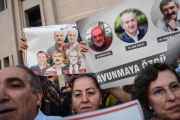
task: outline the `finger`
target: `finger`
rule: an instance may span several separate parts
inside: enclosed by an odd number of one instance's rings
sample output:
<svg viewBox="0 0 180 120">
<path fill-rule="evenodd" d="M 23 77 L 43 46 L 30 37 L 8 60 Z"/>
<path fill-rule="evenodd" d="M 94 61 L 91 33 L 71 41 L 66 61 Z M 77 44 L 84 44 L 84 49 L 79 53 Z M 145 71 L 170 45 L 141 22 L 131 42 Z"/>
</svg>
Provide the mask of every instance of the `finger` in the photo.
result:
<svg viewBox="0 0 180 120">
<path fill-rule="evenodd" d="M 81 49 L 87 51 L 88 51 L 88 48 L 86 46 L 82 45 L 81 44 Z"/>
<path fill-rule="evenodd" d="M 21 38 L 22 41 L 26 41 L 26 39 L 23 35 Z"/>
<path fill-rule="evenodd" d="M 80 44 L 82 45 L 86 45 L 86 42 L 85 41 L 81 41 Z"/>
<path fill-rule="evenodd" d="M 28 46 L 26 41 L 25 41 L 21 41 L 20 44 L 20 46 L 22 46 L 26 47 L 27 50 Z"/>
</svg>

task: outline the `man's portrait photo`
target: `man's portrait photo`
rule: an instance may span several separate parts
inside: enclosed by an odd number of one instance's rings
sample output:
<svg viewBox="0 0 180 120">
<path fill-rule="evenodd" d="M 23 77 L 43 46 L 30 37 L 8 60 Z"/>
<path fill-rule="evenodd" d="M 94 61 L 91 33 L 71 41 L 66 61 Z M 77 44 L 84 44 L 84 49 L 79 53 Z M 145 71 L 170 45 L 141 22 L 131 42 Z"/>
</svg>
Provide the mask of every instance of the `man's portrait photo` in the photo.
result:
<svg viewBox="0 0 180 120">
<path fill-rule="evenodd" d="M 35 74 L 40 75 L 44 75 L 46 70 L 50 67 L 46 64 L 46 56 L 45 52 L 41 51 L 40 50 L 37 54 L 37 60 L 38 64 L 30 67 L 30 69 L 34 71 Z"/>
<path fill-rule="evenodd" d="M 90 48 L 94 51 L 98 52 L 102 52 L 108 49 L 110 46 L 112 42 L 112 32 L 109 26 L 106 24 L 102 22 L 96 22 L 92 24 L 88 29 L 86 33 L 86 40 Z"/>
<path fill-rule="evenodd" d="M 127 43 L 136 43 L 140 41 L 146 34 L 147 33 L 147 29 L 148 25 L 146 17 L 141 11 L 134 9 L 129 9 L 124 11 L 119 15 L 118 16 L 115 22 L 115 30 L 116 34 L 120 40 L 121 40 Z"/>
<path fill-rule="evenodd" d="M 63 63 L 64 57 L 64 56 L 63 52 L 59 50 L 55 50 L 52 56 L 53 60 L 55 64 L 51 67 L 46 70 L 45 74 L 48 75 L 55 75 L 53 74 L 57 75 L 55 74 L 59 75 L 62 75 L 62 68 L 66 65 Z"/>
<path fill-rule="evenodd" d="M 75 50 L 71 50 L 68 54 L 68 63 L 70 63 L 62 68 L 62 73 L 65 69 L 66 72 L 67 70 L 69 74 L 78 74 L 79 72 L 79 70 L 81 66 L 81 62 L 80 57 L 77 51 Z"/>
<path fill-rule="evenodd" d="M 151 15 L 152 21 L 157 28 L 165 32 L 171 32 L 180 31 L 180 12 L 179 7 L 180 9 L 179 3 L 180 1 L 178 0 L 157 0 L 154 4 L 151 11 Z"/>
</svg>

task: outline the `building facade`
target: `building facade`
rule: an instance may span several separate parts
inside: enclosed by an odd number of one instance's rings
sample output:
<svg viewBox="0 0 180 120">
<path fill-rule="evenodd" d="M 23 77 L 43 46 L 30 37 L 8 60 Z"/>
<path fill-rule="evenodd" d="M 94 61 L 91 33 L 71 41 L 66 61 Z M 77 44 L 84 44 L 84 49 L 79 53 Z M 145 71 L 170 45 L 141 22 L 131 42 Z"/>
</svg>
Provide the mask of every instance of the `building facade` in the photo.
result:
<svg viewBox="0 0 180 120">
<path fill-rule="evenodd" d="M 3 67 L 13 66 L 19 64 L 23 64 L 23 56 L 22 52 L 20 48 L 20 39 L 22 35 L 22 32 L 23 28 L 27 27 L 40 26 L 44 26 L 60 24 L 67 24 L 74 23 L 78 20 L 88 16 L 108 7 L 122 1 L 123 0 L 0 0 L 0 55 L 0 69 L 5 68 Z"/>
</svg>

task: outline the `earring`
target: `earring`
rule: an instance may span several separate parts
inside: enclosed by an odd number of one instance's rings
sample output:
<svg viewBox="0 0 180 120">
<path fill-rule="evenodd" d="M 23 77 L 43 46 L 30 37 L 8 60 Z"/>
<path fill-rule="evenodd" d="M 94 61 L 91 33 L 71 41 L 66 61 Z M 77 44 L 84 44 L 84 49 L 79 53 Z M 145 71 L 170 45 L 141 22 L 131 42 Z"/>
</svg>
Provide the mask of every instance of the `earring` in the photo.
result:
<svg viewBox="0 0 180 120">
<path fill-rule="evenodd" d="M 152 107 L 149 107 L 150 110 L 152 110 Z"/>
</svg>

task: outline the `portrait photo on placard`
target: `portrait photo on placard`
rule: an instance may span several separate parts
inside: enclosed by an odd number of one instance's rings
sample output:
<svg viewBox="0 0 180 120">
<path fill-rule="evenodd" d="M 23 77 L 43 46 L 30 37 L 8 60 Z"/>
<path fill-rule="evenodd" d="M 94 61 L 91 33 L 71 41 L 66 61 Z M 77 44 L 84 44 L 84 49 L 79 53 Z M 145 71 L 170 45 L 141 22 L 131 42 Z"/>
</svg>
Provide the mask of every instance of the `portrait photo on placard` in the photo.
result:
<svg viewBox="0 0 180 120">
<path fill-rule="evenodd" d="M 111 45 L 113 37 L 112 35 L 112 31 L 110 27 L 106 23 L 102 22 L 93 22 L 95 23 L 91 24 L 86 32 L 86 41 L 88 45 L 90 48 L 91 49 L 94 51 L 98 52 L 102 52 L 108 49 Z"/>
<path fill-rule="evenodd" d="M 114 26 L 115 32 L 118 38 L 122 41 L 128 43 L 136 43 L 140 41 L 146 34 L 148 30 L 148 22 L 146 17 L 144 13 L 139 10 L 135 9 L 128 9 L 120 13 L 117 17 L 115 21 L 115 25 Z"/>
<path fill-rule="evenodd" d="M 179 7 L 180 0 L 156 0 L 153 5 L 151 11 L 151 19 L 153 23 L 156 27 L 158 29 L 165 32 L 173 32 L 180 31 L 180 5 Z"/>
</svg>

